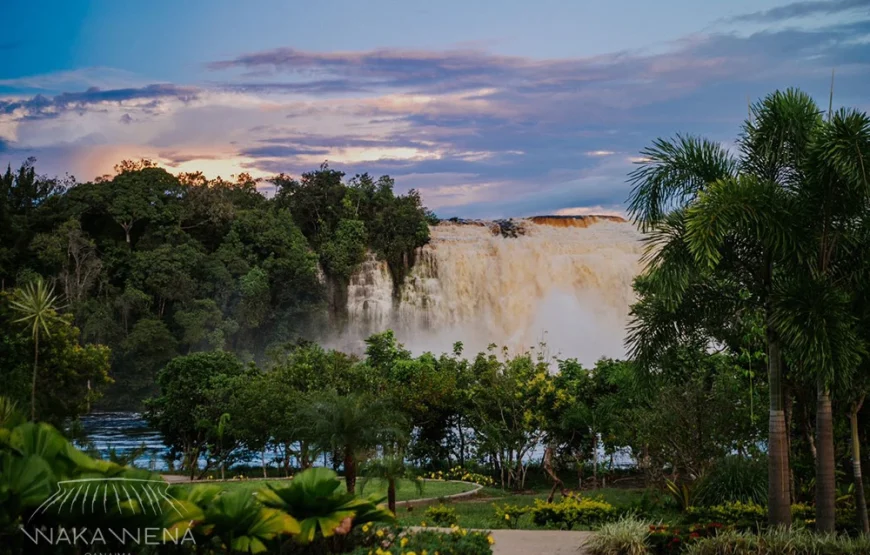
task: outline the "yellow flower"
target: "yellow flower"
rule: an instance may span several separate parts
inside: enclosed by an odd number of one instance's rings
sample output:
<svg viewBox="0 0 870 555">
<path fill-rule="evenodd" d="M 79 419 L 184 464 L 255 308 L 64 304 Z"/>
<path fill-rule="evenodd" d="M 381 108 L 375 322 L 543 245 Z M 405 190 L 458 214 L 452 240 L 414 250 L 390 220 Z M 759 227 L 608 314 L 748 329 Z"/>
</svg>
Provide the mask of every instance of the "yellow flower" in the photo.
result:
<svg viewBox="0 0 870 555">
<path fill-rule="evenodd" d="M 384 531 L 379 529 L 376 533 L 376 535 L 380 538 L 382 538 L 384 535 Z"/>
<path fill-rule="evenodd" d="M 408 543 L 408 539 L 405 537 L 403 537 L 400 542 L 400 546 L 404 548 L 407 544 Z"/>
<path fill-rule="evenodd" d="M 424 529 L 427 525 L 428 524 L 424 521 L 422 522 L 421 523 L 421 527 L 424 527 Z"/>
<path fill-rule="evenodd" d="M 493 545 L 495 542 L 494 538 L 490 535 L 488 537 L 487 535 L 487 540 L 490 545 Z"/>
<path fill-rule="evenodd" d="M 505 520 L 510 520 L 510 514 L 506 513 L 504 516 Z"/>
<path fill-rule="evenodd" d="M 362 527 L 362 531 L 367 533 L 370 530 L 371 526 L 370 524 L 366 524 Z"/>
<path fill-rule="evenodd" d="M 416 553 L 412 551 L 410 551 L 404 554 L 405 555 L 416 555 Z"/>
</svg>

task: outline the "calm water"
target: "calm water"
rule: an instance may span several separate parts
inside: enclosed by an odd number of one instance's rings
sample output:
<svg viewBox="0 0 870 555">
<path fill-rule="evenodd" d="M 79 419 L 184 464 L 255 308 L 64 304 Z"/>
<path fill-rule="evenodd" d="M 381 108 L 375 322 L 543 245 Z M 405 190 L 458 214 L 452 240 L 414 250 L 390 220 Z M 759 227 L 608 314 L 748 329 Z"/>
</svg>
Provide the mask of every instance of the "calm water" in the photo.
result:
<svg viewBox="0 0 870 555">
<path fill-rule="evenodd" d="M 140 413 L 132 412 L 95 412 L 81 418 L 85 434 L 91 443 L 99 452 L 102 458 L 107 458 L 110 447 L 120 454 L 125 454 L 144 445 L 146 452 L 135 460 L 136 467 L 144 468 L 152 468 L 156 470 L 162 470 L 168 468 L 162 457 L 168 453 L 168 449 L 163 445 L 160 432 L 150 428 Z"/>
<path fill-rule="evenodd" d="M 106 458 L 111 447 L 119 454 L 126 454 L 144 445 L 145 453 L 135 459 L 135 465 L 140 468 L 149 468 L 155 470 L 167 470 L 168 466 L 164 458 L 170 451 L 163 445 L 161 435 L 158 431 L 150 428 L 140 413 L 130 412 L 97 412 L 80 418 L 88 439 L 99 452 L 102 458 Z M 621 468 L 635 466 L 629 450 L 616 453 L 614 460 L 615 466 Z M 258 466 L 262 463 L 259 454 L 253 454 L 246 460 L 240 462 L 253 466 Z M 543 454 L 543 446 L 539 445 L 531 454 L 531 458 L 539 460 Z M 599 456 L 602 463 L 610 459 L 601 449 Z M 271 462 L 272 457 L 267 455 L 267 462 Z"/>
</svg>

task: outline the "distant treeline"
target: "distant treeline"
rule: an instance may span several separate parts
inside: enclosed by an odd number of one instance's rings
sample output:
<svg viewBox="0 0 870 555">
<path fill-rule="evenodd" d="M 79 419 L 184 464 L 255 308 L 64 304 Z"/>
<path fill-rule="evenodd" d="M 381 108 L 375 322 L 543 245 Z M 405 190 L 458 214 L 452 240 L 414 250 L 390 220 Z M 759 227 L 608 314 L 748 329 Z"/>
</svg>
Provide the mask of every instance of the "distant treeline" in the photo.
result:
<svg viewBox="0 0 870 555">
<path fill-rule="evenodd" d="M 199 350 L 228 349 L 245 358 L 259 357 L 268 349 L 308 334 L 329 309 L 343 311 L 343 296 L 350 276 L 369 251 L 386 261 L 398 282 L 413 262 L 413 251 L 429 241 L 428 223 L 435 221 L 414 189 L 403 195 L 394 194 L 394 180 L 385 175 L 375 180 L 365 173 L 345 181 L 345 174 L 325 165 L 296 179 L 282 174 L 268 180 L 276 189 L 271 199 L 258 192 L 257 181 L 244 173 L 233 181 L 207 179 L 201 172 L 174 175 L 148 161 L 124 161 L 115 167 L 116 174 L 85 183 L 39 175 L 30 158 L 15 172 L 10 166 L 0 180 L 0 285 L 6 291 L 41 276 L 53 283 L 84 342 L 110 346 L 113 385 L 104 401 L 132 408 L 152 391 L 156 372 L 175 356 Z"/>
</svg>

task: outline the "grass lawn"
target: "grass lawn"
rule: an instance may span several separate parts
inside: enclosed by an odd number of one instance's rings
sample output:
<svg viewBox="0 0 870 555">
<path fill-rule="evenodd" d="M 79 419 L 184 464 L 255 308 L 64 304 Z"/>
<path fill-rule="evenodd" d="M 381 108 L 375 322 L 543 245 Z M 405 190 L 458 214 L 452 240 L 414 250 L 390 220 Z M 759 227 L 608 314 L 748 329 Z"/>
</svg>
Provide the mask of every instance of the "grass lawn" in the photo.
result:
<svg viewBox="0 0 870 555">
<path fill-rule="evenodd" d="M 397 500 L 402 501 L 426 498 L 437 498 L 472 490 L 474 486 L 471 484 L 450 482 L 430 481 L 424 482 L 422 493 L 418 491 L 412 480 L 400 480 L 397 484 Z M 244 490 L 253 492 L 266 487 L 266 484 L 281 485 L 283 480 L 243 480 L 241 481 L 211 482 L 197 482 L 197 484 L 212 484 L 221 486 L 228 490 Z M 360 478 L 357 483 L 357 493 L 367 496 L 377 494 L 386 497 L 387 483 L 375 480 L 364 484 Z M 344 481 L 342 481 L 342 487 L 344 487 Z"/>
<path fill-rule="evenodd" d="M 445 503 L 456 511 L 459 525 L 466 528 L 499 529 L 508 528 L 505 521 L 496 519 L 493 504 L 503 505 L 505 504 L 524 507 L 534 505 L 536 499 L 546 500 L 549 492 L 540 492 L 521 494 L 506 492 L 497 488 L 483 488 L 481 496 L 471 499 Z M 601 498 L 619 509 L 626 508 L 641 502 L 645 491 L 638 489 L 604 488 L 593 491 L 583 491 L 584 496 Z M 397 510 L 400 524 L 407 526 L 419 526 L 425 521 L 427 525 L 434 526 L 425 516 L 425 507 L 415 507 L 408 511 L 405 507 Z M 648 518 L 669 522 L 678 517 L 659 505 L 656 509 L 646 509 Z M 532 522 L 531 515 L 522 515 L 519 521 L 519 529 L 543 529 Z M 555 501 L 559 500 L 560 496 L 556 494 Z"/>
</svg>

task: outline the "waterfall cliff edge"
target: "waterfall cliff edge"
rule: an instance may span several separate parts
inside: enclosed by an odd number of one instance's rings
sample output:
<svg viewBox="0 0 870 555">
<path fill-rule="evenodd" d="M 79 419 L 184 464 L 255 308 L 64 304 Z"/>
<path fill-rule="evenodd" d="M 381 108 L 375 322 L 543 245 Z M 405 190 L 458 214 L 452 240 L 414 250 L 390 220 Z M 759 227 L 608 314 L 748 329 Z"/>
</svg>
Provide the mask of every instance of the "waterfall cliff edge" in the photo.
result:
<svg viewBox="0 0 870 555">
<path fill-rule="evenodd" d="M 353 275 L 347 290 L 347 317 L 345 327 L 333 341 L 340 347 L 358 350 L 363 337 L 392 328 L 401 342 L 415 352 L 449 352 L 454 341 L 464 342 L 466 354 L 473 354 L 493 343 L 517 351 L 546 342 L 549 354 L 576 358 L 589 365 L 602 356 L 623 357 L 626 318 L 634 296 L 631 283 L 640 270 L 641 236 L 634 226 L 615 216 L 593 216 L 577 217 L 544 216 L 521 219 L 493 221 L 445 221 L 431 228 L 431 242 L 417 251 L 414 265 L 395 294 L 387 264 L 370 255 Z"/>
</svg>

